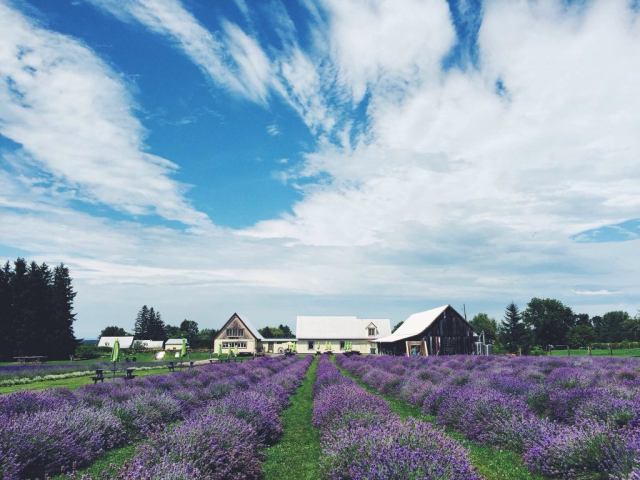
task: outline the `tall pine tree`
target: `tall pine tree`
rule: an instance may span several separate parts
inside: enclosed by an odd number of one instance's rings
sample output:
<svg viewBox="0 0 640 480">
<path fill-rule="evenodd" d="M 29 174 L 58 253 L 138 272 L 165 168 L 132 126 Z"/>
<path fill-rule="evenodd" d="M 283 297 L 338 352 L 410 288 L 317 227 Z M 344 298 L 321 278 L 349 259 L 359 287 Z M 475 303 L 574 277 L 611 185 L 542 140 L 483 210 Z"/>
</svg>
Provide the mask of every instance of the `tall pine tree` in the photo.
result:
<svg viewBox="0 0 640 480">
<path fill-rule="evenodd" d="M 134 329 L 135 335 L 138 339 L 143 339 L 147 340 L 151 338 L 148 337 L 149 329 L 149 310 L 147 306 L 148 305 L 144 305 L 139 311 L 136 317 L 135 325 Z"/>
<path fill-rule="evenodd" d="M 529 334 L 525 325 L 522 320 L 522 316 L 516 304 L 512 302 L 506 308 L 503 322 L 499 328 L 499 337 L 501 342 L 509 352 L 515 353 L 521 349 L 526 353 L 529 347 Z"/>
<path fill-rule="evenodd" d="M 76 293 L 73 288 L 68 268 L 61 264 L 54 269 L 52 289 L 53 297 L 52 308 L 54 313 L 51 320 L 52 342 L 50 342 L 50 355 L 59 358 L 66 355 L 74 351 L 78 343 L 74 337 L 73 323 L 75 320 L 75 314 L 73 311 L 73 304 Z"/>
<path fill-rule="evenodd" d="M 43 355 L 51 359 L 62 359 L 73 353 L 76 346 L 73 329 L 75 318 L 73 311 L 73 302 L 75 295 L 67 267 L 61 265 L 53 271 L 45 264 L 39 265 L 32 261 L 28 266 L 24 259 L 18 257 L 12 268 L 8 261 L 0 270 L 0 328 L 6 339 L 0 349 L 0 357 L 5 360 L 18 356 Z"/>
</svg>

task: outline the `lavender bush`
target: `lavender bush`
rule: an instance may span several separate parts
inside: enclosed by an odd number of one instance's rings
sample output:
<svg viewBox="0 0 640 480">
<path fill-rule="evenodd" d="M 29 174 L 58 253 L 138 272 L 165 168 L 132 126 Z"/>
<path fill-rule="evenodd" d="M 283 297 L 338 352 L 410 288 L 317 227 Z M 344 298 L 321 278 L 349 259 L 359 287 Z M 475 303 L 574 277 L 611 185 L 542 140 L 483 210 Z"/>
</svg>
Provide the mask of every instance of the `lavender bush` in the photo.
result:
<svg viewBox="0 0 640 480">
<path fill-rule="evenodd" d="M 89 464 L 106 450 L 132 441 L 150 433 L 166 430 L 167 426 L 187 418 L 236 390 L 258 385 L 271 379 L 283 388 L 264 388 L 267 396 L 289 391 L 296 386 L 291 377 L 301 378 L 309 362 L 293 358 L 261 359 L 239 364 L 214 364 L 179 373 L 146 377 L 127 382 L 121 380 L 97 385 L 89 385 L 72 392 L 60 389 L 42 392 L 20 392 L 0 397 L 0 472 L 3 479 L 33 478 L 63 472 Z M 282 402 L 274 399 L 273 403 L 282 407 Z"/>
<path fill-rule="evenodd" d="M 455 356 L 422 358 L 390 357 L 340 357 L 339 363 L 378 390 L 393 394 L 423 409 L 425 413 L 436 416 L 438 423 L 458 430 L 468 438 L 521 452 L 526 464 L 532 471 L 560 478 L 632 478 L 640 460 L 640 449 L 633 447 L 636 428 L 640 423 L 640 363 L 634 359 L 521 357 L 487 357 Z"/>
<path fill-rule="evenodd" d="M 414 420 L 402 421 L 390 411 L 388 404 L 380 397 L 367 392 L 351 380 L 341 375 L 335 366 L 323 356 L 319 363 L 314 402 L 313 423 L 321 430 L 322 456 L 322 467 L 328 479 L 367 479 L 372 480 L 395 479 L 474 480 L 480 478 L 470 465 L 466 452 L 460 445 L 426 422 Z M 383 374 L 376 376 L 384 381 Z"/>
</svg>

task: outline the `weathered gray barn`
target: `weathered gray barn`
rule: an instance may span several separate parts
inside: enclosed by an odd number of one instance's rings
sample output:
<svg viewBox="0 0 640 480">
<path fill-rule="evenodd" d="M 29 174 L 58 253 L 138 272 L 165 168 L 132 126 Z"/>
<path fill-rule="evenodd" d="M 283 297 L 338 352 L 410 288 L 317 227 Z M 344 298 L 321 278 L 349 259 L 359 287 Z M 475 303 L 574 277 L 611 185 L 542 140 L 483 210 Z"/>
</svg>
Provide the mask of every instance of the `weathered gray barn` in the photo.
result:
<svg viewBox="0 0 640 480">
<path fill-rule="evenodd" d="M 377 339 L 379 346 L 379 352 L 383 354 L 417 356 L 464 354 L 473 354 L 474 331 L 470 324 L 449 304 L 429 310 L 413 314 L 407 318 L 401 326 L 391 335 Z"/>
</svg>

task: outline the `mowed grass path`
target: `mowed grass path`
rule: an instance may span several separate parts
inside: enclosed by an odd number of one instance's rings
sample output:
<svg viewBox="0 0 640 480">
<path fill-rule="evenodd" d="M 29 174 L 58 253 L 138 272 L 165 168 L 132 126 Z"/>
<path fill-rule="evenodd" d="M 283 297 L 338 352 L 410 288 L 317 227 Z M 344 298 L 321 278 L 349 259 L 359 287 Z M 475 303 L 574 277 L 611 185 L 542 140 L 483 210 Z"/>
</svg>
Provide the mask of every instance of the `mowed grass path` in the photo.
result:
<svg viewBox="0 0 640 480">
<path fill-rule="evenodd" d="M 28 390 L 42 390 L 55 387 L 64 388 L 71 390 L 87 385 L 93 384 L 92 374 L 87 374 L 89 375 L 60 379 L 44 380 L 31 383 L 0 387 L 0 394 L 10 393 Z M 149 370 L 139 370 L 135 372 L 136 377 L 152 375 L 167 374 L 169 373 L 166 367 L 158 367 L 160 368 Z M 105 382 L 113 381 L 107 373 L 105 375 Z M 115 378 L 123 382 L 121 374 Z"/>
<path fill-rule="evenodd" d="M 283 435 L 279 442 L 267 449 L 264 467 L 265 480 L 293 479 L 300 480 L 316 480 L 322 477 L 319 472 L 320 445 L 319 432 L 312 424 L 313 402 L 313 389 L 319 359 L 315 358 L 306 374 L 303 382 L 291 399 L 291 405 L 284 410 L 281 417 L 284 429 Z"/>
<path fill-rule="evenodd" d="M 470 460 L 480 475 L 487 480 L 541 480 L 545 477 L 531 473 L 523 464 L 520 455 L 515 452 L 501 449 L 468 440 L 461 434 L 446 428 L 446 433 L 465 447 L 468 451 Z M 353 379 L 361 386 L 371 393 L 378 395 L 385 399 L 393 411 L 402 418 L 413 417 L 435 424 L 435 417 L 423 413 L 420 408 L 390 395 L 383 394 L 371 387 L 356 376 L 336 364 L 343 374 Z"/>
</svg>

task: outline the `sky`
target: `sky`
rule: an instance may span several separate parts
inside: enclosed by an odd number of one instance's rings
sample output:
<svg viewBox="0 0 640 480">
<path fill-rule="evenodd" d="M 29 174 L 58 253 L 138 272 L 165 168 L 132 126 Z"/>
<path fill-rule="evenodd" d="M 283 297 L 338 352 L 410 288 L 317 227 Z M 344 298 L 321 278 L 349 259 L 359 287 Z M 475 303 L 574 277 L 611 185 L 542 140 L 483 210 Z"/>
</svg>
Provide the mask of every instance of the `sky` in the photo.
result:
<svg viewBox="0 0 640 480">
<path fill-rule="evenodd" d="M 297 314 L 341 314 L 402 320 L 412 313 L 448 303 L 471 316 L 481 311 L 501 319 L 505 305 L 513 300 L 523 308 L 532 296 L 558 298 L 578 311 L 594 315 L 621 308 L 634 314 L 640 307 L 640 2 L 621 0 L 379 0 L 218 0 L 0 0 L 0 259 L 18 258 L 69 265 L 76 290 L 77 336 L 94 339 L 105 325 L 133 326 L 136 311 L 144 304 L 154 306 L 171 325 L 187 317 L 208 328 L 218 328 L 236 311 L 258 326 L 294 323 Z"/>
</svg>

